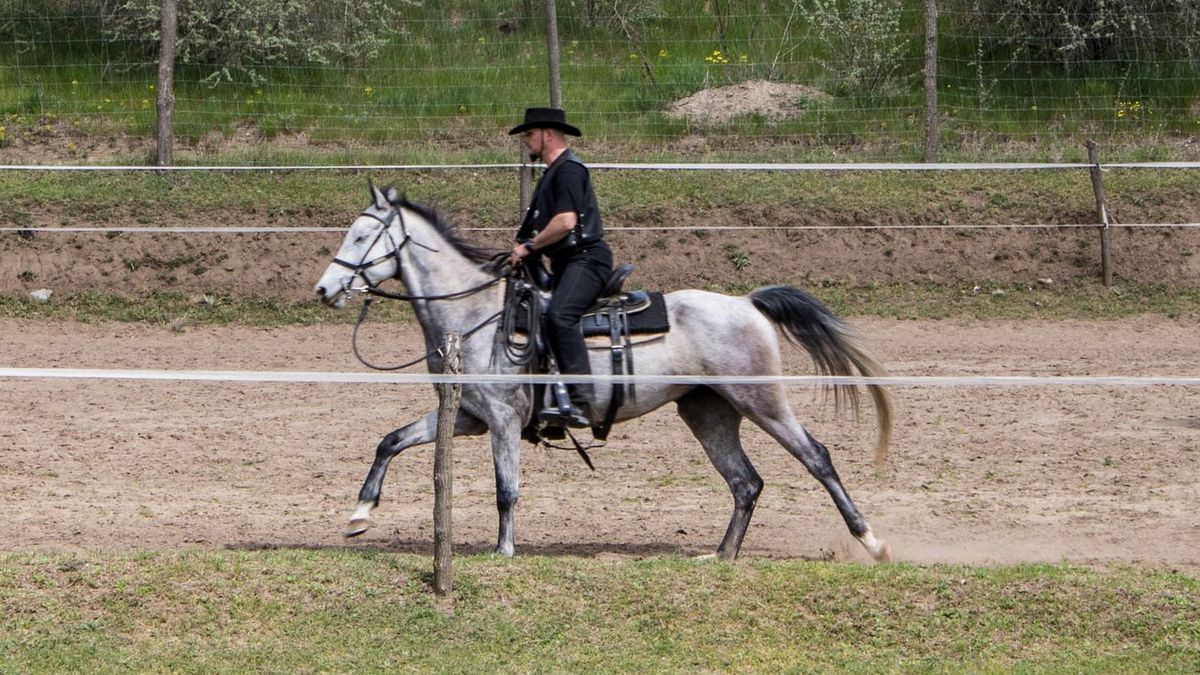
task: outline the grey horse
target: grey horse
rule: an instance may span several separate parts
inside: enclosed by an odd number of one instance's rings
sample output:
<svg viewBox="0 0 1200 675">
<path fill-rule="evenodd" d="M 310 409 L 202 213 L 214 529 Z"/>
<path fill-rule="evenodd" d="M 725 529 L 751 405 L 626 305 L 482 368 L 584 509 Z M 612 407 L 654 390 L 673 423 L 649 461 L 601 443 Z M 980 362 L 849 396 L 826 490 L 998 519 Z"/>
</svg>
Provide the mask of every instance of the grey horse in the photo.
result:
<svg viewBox="0 0 1200 675">
<path fill-rule="evenodd" d="M 495 283 L 494 252 L 469 243 L 436 211 L 401 198 L 393 187 L 371 188 L 371 204 L 355 219 L 335 257 L 314 288 L 320 300 L 341 309 L 358 284 L 376 285 L 394 277 L 402 281 L 423 331 L 430 371 L 440 372 L 442 364 L 436 352 L 447 333 L 472 334 L 463 341 L 462 372 L 521 374 L 527 367 L 513 365 L 497 345 L 494 318 L 503 304 L 503 283 Z M 782 374 L 780 334 L 806 349 L 821 374 L 878 377 L 887 373 L 859 344 L 847 327 L 816 299 L 796 288 L 774 285 L 740 298 L 693 289 L 665 294 L 670 330 L 662 339 L 634 346 L 637 375 L 676 376 L 769 376 Z M 615 421 L 634 419 L 672 402 L 730 489 L 735 507 L 716 555 L 724 560 L 736 558 L 764 483 L 741 446 L 738 429 L 744 417 L 758 425 L 800 461 L 827 490 L 852 533 L 876 561 L 890 560 L 890 548 L 874 533 L 843 487 L 826 447 L 811 436 L 792 414 L 783 384 L 637 384 L 636 398 L 621 405 Z M 521 431 L 532 415 L 532 386 L 520 383 L 464 384 L 455 435 L 490 435 L 500 524 L 495 552 L 509 557 L 515 553 L 514 516 L 520 481 Z M 379 444 L 345 535 L 354 536 L 367 531 L 390 460 L 407 448 L 434 441 L 437 410 L 388 434 Z M 882 461 L 891 434 L 891 400 L 879 385 L 867 384 L 876 412 L 878 431 L 876 462 Z M 856 386 L 838 383 L 835 400 L 858 404 Z M 596 385 L 595 414 L 603 414 L 608 405 L 609 387 Z M 593 372 L 605 373 L 610 359 L 606 351 L 593 351 Z"/>
</svg>

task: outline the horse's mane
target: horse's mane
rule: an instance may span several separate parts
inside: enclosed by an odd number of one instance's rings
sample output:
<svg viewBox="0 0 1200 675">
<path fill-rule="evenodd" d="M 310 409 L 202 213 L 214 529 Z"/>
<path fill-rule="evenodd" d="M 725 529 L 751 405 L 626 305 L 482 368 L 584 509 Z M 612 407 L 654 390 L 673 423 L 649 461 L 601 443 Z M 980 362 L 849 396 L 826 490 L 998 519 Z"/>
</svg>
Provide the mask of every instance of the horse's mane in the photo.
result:
<svg viewBox="0 0 1200 675">
<path fill-rule="evenodd" d="M 429 206 L 413 202 L 406 197 L 402 197 L 390 203 L 397 208 L 406 208 L 416 213 L 428 222 L 438 231 L 440 235 L 465 257 L 478 264 L 493 262 L 501 252 L 497 250 L 478 245 L 465 239 L 458 230 L 457 226 L 435 209 Z"/>
</svg>

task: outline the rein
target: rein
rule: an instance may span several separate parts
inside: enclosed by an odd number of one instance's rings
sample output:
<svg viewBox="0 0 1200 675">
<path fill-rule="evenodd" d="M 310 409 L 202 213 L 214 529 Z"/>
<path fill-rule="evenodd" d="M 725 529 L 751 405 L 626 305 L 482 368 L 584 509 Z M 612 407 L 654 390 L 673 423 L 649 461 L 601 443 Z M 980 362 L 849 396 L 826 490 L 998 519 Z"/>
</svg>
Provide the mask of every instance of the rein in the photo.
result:
<svg viewBox="0 0 1200 675">
<path fill-rule="evenodd" d="M 413 360 L 399 365 L 389 366 L 379 366 L 368 361 L 361 353 L 358 346 L 358 335 L 359 329 L 366 319 L 373 297 L 369 297 L 364 300 L 363 306 L 352 333 L 352 350 L 357 359 L 364 365 L 374 370 L 387 371 L 401 370 L 425 361 L 436 354 L 441 354 L 443 347 L 438 347 Z M 504 310 L 501 310 L 461 335 L 464 341 L 478 331 L 500 318 Z"/>
<path fill-rule="evenodd" d="M 383 227 L 373 243 L 365 250 L 370 251 L 384 234 L 393 245 L 390 251 L 369 261 L 364 258 L 356 264 L 335 257 L 333 262 L 352 271 L 366 282 L 366 286 L 345 288 L 344 292 L 368 294 L 352 333 L 352 350 L 358 360 L 367 367 L 382 371 L 393 371 L 407 368 L 428 360 L 432 356 L 441 352 L 440 346 L 413 360 L 402 364 L 390 366 L 380 366 L 367 361 L 358 348 L 358 331 L 365 322 L 371 305 L 375 297 L 406 301 L 430 301 L 458 299 L 468 297 L 508 279 L 510 275 L 500 275 L 474 286 L 455 292 L 433 295 L 412 295 L 385 291 L 367 277 L 364 271 L 393 258 L 397 258 L 397 271 L 399 271 L 399 253 L 409 242 L 433 252 L 439 250 L 414 240 L 408 232 L 402 211 L 394 206 L 384 219 L 365 210 L 361 215 L 377 220 Z M 461 335 L 464 341 L 478 331 L 500 319 L 506 314 L 507 306 Z M 404 238 L 396 245 L 390 233 L 391 222 L 398 219 Z M 508 255 L 502 252 L 493 259 L 497 261 Z"/>
</svg>

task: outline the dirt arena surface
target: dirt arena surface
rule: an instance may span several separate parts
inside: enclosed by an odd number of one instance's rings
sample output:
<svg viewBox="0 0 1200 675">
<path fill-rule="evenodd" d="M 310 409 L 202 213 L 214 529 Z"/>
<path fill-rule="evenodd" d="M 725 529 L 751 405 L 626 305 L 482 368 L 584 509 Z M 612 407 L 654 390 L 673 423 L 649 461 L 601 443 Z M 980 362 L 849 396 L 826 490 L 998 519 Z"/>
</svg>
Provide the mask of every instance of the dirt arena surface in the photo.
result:
<svg viewBox="0 0 1200 675">
<path fill-rule="evenodd" d="M 393 462 L 371 532 L 351 541 L 340 536 L 380 437 L 437 404 L 429 386 L 146 382 L 142 381 L 5 379 L 0 390 L 0 549 L 11 551 L 120 551 L 284 547 L 432 551 L 432 445 L 408 450 Z M 809 388 L 792 389 L 792 405 L 813 435 L 828 445 L 849 492 L 898 560 L 921 563 L 1122 562 L 1200 571 L 1200 390 L 1182 387 L 969 387 L 895 388 L 896 428 L 888 463 L 881 476 L 872 471 L 873 417 L 857 426 Z M 724 531 L 732 503 L 727 489 L 670 406 L 615 429 L 608 448 L 592 454 L 598 469 L 592 474 L 573 452 L 524 446 L 522 490 L 517 522 L 517 553 L 613 557 L 711 553 Z M 1097 322 L 1027 322 L 899 321 L 865 318 L 852 320 L 894 375 L 1060 375 L 1197 376 L 1196 321 L 1152 318 Z M 5 367 L 364 371 L 350 353 L 349 326 L 175 329 L 111 323 L 93 325 L 0 319 Z M 742 552 L 743 557 L 868 560 L 815 480 L 767 435 L 747 424 L 745 446 L 767 484 Z M 494 542 L 496 522 L 490 452 L 485 438 L 459 439 L 455 448 L 455 538 L 459 551 L 487 551 Z M 369 351 L 383 361 L 415 355 L 420 341 L 416 326 L 379 326 L 366 336 Z M 806 356 L 790 347 L 789 374 L 809 374 Z"/>
</svg>

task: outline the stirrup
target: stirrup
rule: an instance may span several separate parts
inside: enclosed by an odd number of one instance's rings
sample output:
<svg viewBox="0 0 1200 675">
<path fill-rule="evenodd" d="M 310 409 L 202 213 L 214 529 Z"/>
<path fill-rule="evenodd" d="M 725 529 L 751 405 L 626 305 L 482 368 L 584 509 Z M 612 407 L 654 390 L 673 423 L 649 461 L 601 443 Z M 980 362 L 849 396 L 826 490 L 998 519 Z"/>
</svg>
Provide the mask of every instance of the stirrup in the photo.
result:
<svg viewBox="0 0 1200 675">
<path fill-rule="evenodd" d="M 548 408 L 541 410 L 538 414 L 539 421 L 547 426 L 552 426 L 583 429 L 591 427 L 591 423 L 582 410 L 574 406 L 566 408 Z"/>
</svg>

